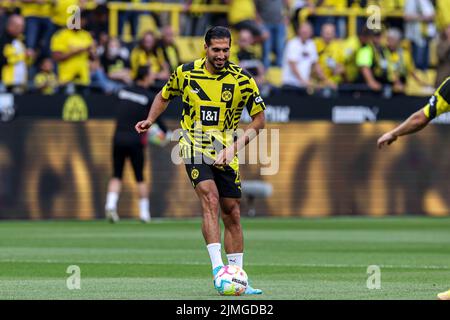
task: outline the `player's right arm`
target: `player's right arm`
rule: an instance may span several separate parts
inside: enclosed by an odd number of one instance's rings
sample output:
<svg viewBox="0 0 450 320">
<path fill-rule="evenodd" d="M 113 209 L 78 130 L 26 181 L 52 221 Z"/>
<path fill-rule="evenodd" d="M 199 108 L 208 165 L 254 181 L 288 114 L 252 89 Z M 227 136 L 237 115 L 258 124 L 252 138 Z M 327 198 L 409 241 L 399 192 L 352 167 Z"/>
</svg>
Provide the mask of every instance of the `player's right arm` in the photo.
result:
<svg viewBox="0 0 450 320">
<path fill-rule="evenodd" d="M 378 139 L 377 144 L 380 149 L 385 146 L 390 144 L 397 140 L 398 137 L 401 136 L 414 133 L 423 129 L 431 120 L 425 116 L 423 110 L 419 110 L 413 114 L 406 120 L 400 125 L 391 131 L 388 132 Z"/>
<path fill-rule="evenodd" d="M 160 115 L 160 114 L 164 112 L 168 105 L 170 101 L 171 100 L 164 99 L 162 96 L 162 91 L 160 91 L 156 96 L 153 102 L 148 115 L 147 119 L 139 122 L 135 125 L 135 128 L 138 133 L 146 132 L 156 120 Z"/>
<path fill-rule="evenodd" d="M 446 112 L 450 112 L 450 78 L 447 78 L 436 91 L 434 95 L 430 99 L 428 104 L 422 109 L 416 112 L 396 128 L 386 133 L 378 139 L 377 144 L 379 148 L 390 144 L 397 140 L 398 137 L 401 136 L 414 133 L 421 130 L 428 125 L 429 122 L 441 114 Z"/>
<path fill-rule="evenodd" d="M 172 74 L 170 78 L 163 88 L 156 96 L 151 106 L 147 119 L 139 122 L 135 126 L 135 128 L 138 133 L 146 132 L 157 119 L 166 109 L 171 99 L 182 94 L 180 86 L 182 75 L 182 66 L 179 66 Z"/>
</svg>

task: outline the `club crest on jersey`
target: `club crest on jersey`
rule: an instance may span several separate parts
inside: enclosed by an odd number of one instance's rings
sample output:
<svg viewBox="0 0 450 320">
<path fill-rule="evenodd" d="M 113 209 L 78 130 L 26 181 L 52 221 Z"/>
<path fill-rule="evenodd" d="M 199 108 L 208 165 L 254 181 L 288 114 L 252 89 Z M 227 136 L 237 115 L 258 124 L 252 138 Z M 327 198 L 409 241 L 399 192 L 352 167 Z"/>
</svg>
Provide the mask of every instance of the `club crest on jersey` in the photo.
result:
<svg viewBox="0 0 450 320">
<path fill-rule="evenodd" d="M 198 178 L 199 174 L 199 173 L 198 169 L 196 169 L 194 168 L 191 172 L 191 178 L 195 180 L 196 179 Z"/>
<path fill-rule="evenodd" d="M 226 102 L 230 101 L 232 99 L 232 95 L 231 91 L 225 90 L 227 91 L 223 91 L 222 94 L 222 100 Z"/>
</svg>

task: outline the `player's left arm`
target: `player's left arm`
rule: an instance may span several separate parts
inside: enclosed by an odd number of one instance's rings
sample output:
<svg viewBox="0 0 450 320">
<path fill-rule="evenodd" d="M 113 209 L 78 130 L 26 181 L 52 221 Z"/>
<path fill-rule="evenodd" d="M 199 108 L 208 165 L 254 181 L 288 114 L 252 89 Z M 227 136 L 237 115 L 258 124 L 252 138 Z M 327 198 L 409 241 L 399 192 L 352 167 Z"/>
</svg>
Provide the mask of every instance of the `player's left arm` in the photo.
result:
<svg viewBox="0 0 450 320">
<path fill-rule="evenodd" d="M 264 111 L 260 111 L 260 112 L 252 116 L 252 120 L 250 124 L 246 128 L 243 135 L 238 138 L 233 144 L 226 148 L 220 151 L 214 163 L 214 164 L 219 166 L 229 164 L 233 159 L 237 153 L 247 145 L 250 141 L 254 139 L 265 126 L 265 118 Z"/>
<path fill-rule="evenodd" d="M 264 129 L 265 125 L 265 116 L 264 111 L 261 111 L 256 114 L 252 116 L 252 120 L 250 124 L 246 128 L 243 135 L 237 139 L 235 143 L 232 145 L 234 154 L 238 153 L 242 149 L 252 140 L 259 134 L 260 130 Z"/>
<path fill-rule="evenodd" d="M 385 146 L 390 144 L 397 140 L 398 137 L 401 136 L 411 134 L 419 131 L 426 127 L 430 120 L 425 114 L 423 109 L 414 113 L 406 120 L 396 128 L 386 133 L 378 139 L 377 144 L 380 149 Z"/>
<path fill-rule="evenodd" d="M 392 143 L 400 136 L 414 133 L 421 130 L 428 125 L 429 122 L 443 113 L 450 112 L 450 76 L 441 85 L 436 91 L 434 95 L 430 98 L 429 102 L 425 107 L 411 115 L 411 116 L 400 125 L 391 131 L 388 132 L 378 139 L 377 144 L 379 148 Z"/>
<path fill-rule="evenodd" d="M 247 104 L 247 108 L 252 120 L 250 124 L 246 128 L 243 135 L 237 139 L 234 143 L 220 152 L 217 157 L 213 165 L 222 165 L 229 164 L 233 159 L 237 153 L 247 145 L 250 141 L 254 139 L 265 126 L 265 114 L 264 116 L 265 105 L 263 100 L 260 95 L 256 83 L 252 77 L 250 80 L 250 86 L 253 90 L 253 92 L 248 99 Z"/>
</svg>

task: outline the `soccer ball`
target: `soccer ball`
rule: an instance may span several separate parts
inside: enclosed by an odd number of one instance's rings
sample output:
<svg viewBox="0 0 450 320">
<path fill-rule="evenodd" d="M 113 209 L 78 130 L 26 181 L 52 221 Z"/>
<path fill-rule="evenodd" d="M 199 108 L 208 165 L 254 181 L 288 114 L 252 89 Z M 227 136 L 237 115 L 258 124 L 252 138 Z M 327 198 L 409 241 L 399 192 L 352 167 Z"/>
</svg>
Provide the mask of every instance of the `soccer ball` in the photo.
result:
<svg viewBox="0 0 450 320">
<path fill-rule="evenodd" d="M 169 130 L 166 134 L 155 122 L 150 128 L 147 137 L 148 143 L 151 144 L 163 147 L 167 145 L 170 141 L 172 133 Z"/>
<path fill-rule="evenodd" d="M 239 267 L 234 265 L 226 265 L 219 270 L 214 278 L 214 285 L 220 295 L 229 296 L 238 296 L 242 295 L 245 291 L 247 287 L 248 283 L 248 277 L 245 271 Z"/>
</svg>

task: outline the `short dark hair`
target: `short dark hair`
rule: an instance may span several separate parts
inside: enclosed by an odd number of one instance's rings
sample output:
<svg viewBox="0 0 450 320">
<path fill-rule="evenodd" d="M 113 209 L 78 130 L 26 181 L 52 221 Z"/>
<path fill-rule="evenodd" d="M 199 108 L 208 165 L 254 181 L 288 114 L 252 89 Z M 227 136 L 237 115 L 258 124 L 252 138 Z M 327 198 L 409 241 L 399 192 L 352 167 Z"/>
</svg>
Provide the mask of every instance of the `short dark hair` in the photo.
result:
<svg viewBox="0 0 450 320">
<path fill-rule="evenodd" d="M 135 82 L 143 80 L 148 76 L 149 76 L 151 72 L 150 68 L 151 69 L 150 65 L 143 65 L 145 66 L 140 66 L 137 71 L 136 75 L 134 79 Z"/>
<path fill-rule="evenodd" d="M 231 34 L 228 28 L 220 26 L 214 26 L 207 30 L 206 34 L 205 35 L 205 41 L 206 45 L 210 46 L 212 38 L 213 39 L 222 39 L 226 38 L 229 39 L 230 46 L 231 44 Z"/>
<path fill-rule="evenodd" d="M 374 35 L 374 31 L 366 26 L 364 26 L 359 33 L 359 35 L 365 37 L 369 37 Z"/>
</svg>

